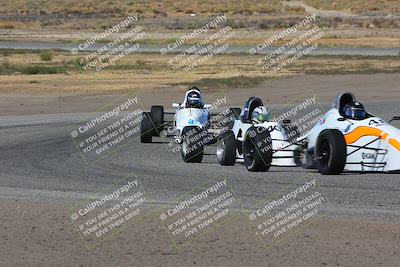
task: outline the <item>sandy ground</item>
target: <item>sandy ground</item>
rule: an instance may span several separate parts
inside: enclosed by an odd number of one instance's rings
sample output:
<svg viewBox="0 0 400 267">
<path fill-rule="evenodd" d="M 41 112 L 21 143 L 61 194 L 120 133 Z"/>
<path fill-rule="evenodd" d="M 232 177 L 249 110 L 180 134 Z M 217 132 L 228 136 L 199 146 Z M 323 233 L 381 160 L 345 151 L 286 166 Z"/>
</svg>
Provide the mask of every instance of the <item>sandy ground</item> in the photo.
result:
<svg viewBox="0 0 400 267">
<path fill-rule="evenodd" d="M 337 266 L 397 266 L 400 259 L 400 224 L 366 220 L 321 218 L 315 219 L 312 224 L 271 247 L 266 247 L 258 239 L 243 213 L 229 219 L 223 224 L 196 238 L 188 245 L 177 251 L 166 231 L 160 223 L 157 213 L 148 210 L 143 213 L 139 220 L 94 248 L 88 248 L 73 227 L 67 211 L 68 205 L 32 203 L 21 201 L 1 200 L 0 205 L 0 266 L 146 266 Z M 345 90 L 353 91 L 362 101 L 375 102 L 396 101 L 400 96 L 400 74 L 378 74 L 374 75 L 333 75 L 329 76 L 303 75 L 269 81 L 258 88 L 244 88 L 230 89 L 228 93 L 231 105 L 241 105 L 245 98 L 252 95 L 259 95 L 268 103 L 287 103 L 298 96 L 313 90 L 321 102 L 331 102 L 338 92 Z M 116 99 L 118 95 L 73 94 L 20 94 L 2 93 L 0 99 L 1 115 L 80 112 L 93 111 Z M 143 92 L 142 99 L 143 105 L 159 104 L 170 105 L 171 99 L 181 100 L 185 87 L 172 87 L 174 88 L 149 89 Z"/>
<path fill-rule="evenodd" d="M 138 221 L 91 249 L 87 248 L 80 238 L 67 215 L 67 206 L 17 202 L 1 202 L 0 207 L 0 226 L 2 230 L 0 234 L 0 265 L 15 266 L 66 266 L 204 266 L 397 266 L 400 259 L 400 224 L 389 224 L 377 222 L 363 222 L 336 220 L 323 218 L 314 220 L 312 224 L 300 230 L 284 240 L 267 247 L 257 238 L 247 219 L 243 215 L 238 215 L 204 234 L 195 237 L 193 241 L 180 249 L 175 249 L 165 229 L 163 229 L 155 213 L 146 211 Z"/>
<path fill-rule="evenodd" d="M 394 101 L 400 98 L 400 74 L 374 74 L 334 75 L 297 75 L 286 78 L 278 78 L 268 81 L 260 86 L 252 88 L 216 89 L 205 91 L 205 97 L 223 92 L 228 96 L 230 106 L 241 106 L 246 98 L 252 96 L 260 96 L 266 104 L 283 104 L 290 103 L 299 96 L 313 92 L 320 102 L 328 103 L 333 102 L 335 98 L 340 92 L 349 91 L 359 96 L 359 100 L 363 102 L 377 102 Z M 19 94 L 3 92 L 0 99 L 0 115 L 15 115 L 69 113 L 96 111 L 119 97 L 119 94 L 83 94 L 39 93 L 41 92 Z M 149 107 L 154 104 L 160 104 L 171 110 L 171 99 L 180 102 L 188 87 L 180 86 L 164 88 L 148 88 L 141 91 L 131 92 L 138 95 L 143 105 Z"/>
</svg>

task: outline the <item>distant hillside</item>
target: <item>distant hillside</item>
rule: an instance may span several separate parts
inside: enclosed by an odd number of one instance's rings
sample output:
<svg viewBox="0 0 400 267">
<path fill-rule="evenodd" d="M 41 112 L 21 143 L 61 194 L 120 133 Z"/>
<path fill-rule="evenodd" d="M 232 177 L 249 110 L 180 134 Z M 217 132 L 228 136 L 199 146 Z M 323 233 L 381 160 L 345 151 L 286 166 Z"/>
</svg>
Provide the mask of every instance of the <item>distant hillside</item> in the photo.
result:
<svg viewBox="0 0 400 267">
<path fill-rule="evenodd" d="M 142 0 L 50 0 L 2 0 L 0 3 L 0 14 L 42 15 L 46 14 L 75 15 L 100 15 L 105 14 L 124 15 L 133 13 L 150 14 L 160 14 L 166 16 L 170 15 L 194 13 L 209 14 L 221 13 L 240 14 L 269 13 L 278 13 L 287 12 L 288 8 L 281 4 L 279 0 L 258 1 L 256 0 L 213 0 L 191 1 L 161 0 L 160 1 Z"/>
<path fill-rule="evenodd" d="M 279 0 L 204 0 L 200 1 L 178 0 L 39 0 L 0 0 L 0 29 L 18 29 L 39 30 L 43 29 L 60 30 L 98 30 L 107 28 L 116 24 L 129 15 L 140 14 L 140 20 L 151 30 L 186 30 L 200 27 L 209 21 L 211 16 L 219 14 L 226 14 L 228 18 L 226 24 L 236 29 L 272 29 L 289 27 L 301 18 L 307 15 L 303 6 L 285 4 Z M 386 14 L 400 14 L 400 0 L 306 0 L 301 1 L 317 9 L 335 10 L 350 12 L 354 14 L 374 15 L 370 17 L 362 17 L 354 16 L 350 18 L 331 17 L 325 18 L 318 18 L 317 22 L 320 26 L 330 28 L 346 28 L 350 27 L 369 28 L 387 28 L 394 29 L 399 27 L 400 21 L 398 17 L 382 16 Z"/>
<path fill-rule="evenodd" d="M 387 14 L 396 15 L 400 15 L 400 0 L 304 0 L 303 2 L 315 8 L 322 9 L 330 10 L 349 11 L 353 13 L 364 15 L 389 15 Z"/>
<path fill-rule="evenodd" d="M 302 12 L 302 8 L 291 8 L 282 4 L 280 0 L 270 0 L 266 1 L 252 0 L 204 0 L 200 1 L 178 0 L 88 0 L 2 0 L 0 3 L 0 14 L 5 15 L 49 15 L 54 14 L 61 15 L 98 15 L 111 14 L 117 16 L 122 16 L 133 13 L 139 13 L 149 15 L 160 15 L 167 16 L 192 13 L 203 14 L 214 14 L 218 13 L 251 15 L 260 14 L 280 14 L 290 12 Z M 400 0 L 304 0 L 303 2 L 319 9 L 340 10 L 346 10 L 358 14 L 400 14 Z"/>
</svg>

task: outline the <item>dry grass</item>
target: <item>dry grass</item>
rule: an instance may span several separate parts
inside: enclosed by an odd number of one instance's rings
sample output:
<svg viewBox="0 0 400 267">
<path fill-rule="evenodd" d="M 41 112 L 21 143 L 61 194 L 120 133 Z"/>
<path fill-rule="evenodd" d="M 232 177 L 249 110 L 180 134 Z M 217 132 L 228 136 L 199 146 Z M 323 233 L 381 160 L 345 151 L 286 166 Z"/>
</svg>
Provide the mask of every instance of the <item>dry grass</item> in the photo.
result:
<svg viewBox="0 0 400 267">
<path fill-rule="evenodd" d="M 150 1 L 131 1 L 117 0 L 113 1 L 97 0 L 71 0 L 67 1 L 61 0 L 39 0 L 35 1 L 23 0 L 15 0 L 11 1 L 1 1 L 0 6 L 1 14 L 31 14 L 35 15 L 40 14 L 84 14 L 88 15 L 97 14 L 113 14 L 126 15 L 134 13 L 149 14 L 157 14 L 167 16 L 173 14 L 184 14 L 193 13 L 212 14 L 221 13 L 244 14 L 253 14 L 254 12 L 265 13 L 275 13 L 283 11 L 287 9 L 281 4 L 279 0 L 273 0 L 262 2 L 255 0 L 227 0 L 179 1 L 172 0 Z"/>
<path fill-rule="evenodd" d="M 256 64 L 258 58 L 247 55 L 225 55 L 215 56 L 191 72 L 173 71 L 167 63 L 168 58 L 161 57 L 157 54 L 136 54 L 125 57 L 114 68 L 106 69 L 100 72 L 92 71 L 80 71 L 74 67 L 73 63 L 78 59 L 67 53 L 55 52 L 53 61 L 45 64 L 55 67 L 64 66 L 68 71 L 64 74 L 30 75 L 23 75 L 16 73 L 12 75 L 0 75 L 1 92 L 27 92 L 31 93 L 40 92 L 77 93 L 95 93 L 124 92 L 137 89 L 143 89 L 160 88 L 172 85 L 182 84 L 191 84 L 201 81 L 202 87 L 223 86 L 229 88 L 245 86 L 255 86 L 265 80 L 301 73 L 330 74 L 369 73 L 381 73 L 400 72 L 400 57 L 390 57 L 305 57 L 291 65 L 286 69 L 277 73 L 272 71 L 262 71 Z M 0 59 L 0 66 L 6 59 L 9 65 L 19 65 L 40 66 L 44 64 L 40 59 L 39 54 L 11 54 Z"/>
<path fill-rule="evenodd" d="M 253 0 L 214 0 L 192 1 L 160 0 L 161 1 L 147 0 L 142 1 L 124 0 L 116 0 L 112 1 L 100 0 L 37 0 L 35 1 L 27 0 L 0 1 L 0 13 L 5 14 L 37 15 L 60 14 L 82 15 L 105 14 L 110 14 L 125 15 L 135 13 L 160 15 L 165 16 L 194 13 L 203 14 L 216 14 L 220 13 L 235 14 L 243 14 L 247 15 L 259 13 L 275 14 L 292 12 L 298 14 L 305 11 L 300 8 L 290 8 L 285 6 L 278 0 L 261 1 Z M 357 13 L 374 13 L 391 14 L 400 13 L 400 2 L 395 0 L 304 0 L 304 2 L 318 9 L 343 10 L 351 11 Z"/>
<path fill-rule="evenodd" d="M 349 11 L 354 13 L 363 14 L 372 14 L 370 13 L 379 14 L 400 14 L 400 2 L 397 0 L 335 0 L 304 0 L 304 2 L 318 9 L 333 10 Z"/>
</svg>

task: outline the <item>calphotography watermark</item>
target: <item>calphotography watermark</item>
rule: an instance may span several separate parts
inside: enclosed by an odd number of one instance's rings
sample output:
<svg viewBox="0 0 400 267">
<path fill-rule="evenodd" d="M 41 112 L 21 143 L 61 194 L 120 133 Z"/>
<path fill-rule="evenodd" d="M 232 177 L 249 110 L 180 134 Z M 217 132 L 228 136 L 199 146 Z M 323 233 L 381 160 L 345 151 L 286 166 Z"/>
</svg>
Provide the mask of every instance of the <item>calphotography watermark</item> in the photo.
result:
<svg viewBox="0 0 400 267">
<path fill-rule="evenodd" d="M 320 28 L 319 26 L 315 26 L 310 30 L 288 42 L 282 46 L 270 52 L 265 56 L 261 57 L 258 61 L 258 65 L 261 66 L 262 70 L 267 70 L 271 69 L 274 71 L 279 71 L 285 68 L 299 59 L 315 50 L 319 45 L 315 42 L 324 36 L 324 32 Z"/>
<path fill-rule="evenodd" d="M 275 42 L 283 39 L 291 34 L 297 33 L 300 29 L 311 25 L 315 20 L 316 16 L 314 14 L 302 20 L 291 27 L 281 32 L 270 37 L 263 42 L 258 44 L 249 50 L 249 54 L 266 54 L 259 57 L 257 64 L 263 71 L 271 70 L 276 72 L 281 70 L 292 64 L 302 57 L 314 51 L 318 46 L 317 41 L 323 37 L 324 33 L 319 26 L 315 26 L 294 37 L 279 47 L 273 46 Z"/>
<path fill-rule="evenodd" d="M 289 103 L 279 106 L 279 108 L 273 108 L 271 111 L 272 115 L 271 117 L 271 121 L 282 124 L 282 131 L 284 131 L 288 141 L 292 143 L 296 143 L 298 137 L 307 135 L 311 130 L 321 119 L 323 117 L 324 111 L 321 104 L 316 96 L 313 91 L 309 91 L 303 95 L 295 98 Z"/>
<path fill-rule="evenodd" d="M 87 163 L 92 163 L 103 157 L 109 153 L 114 151 L 140 137 L 140 128 L 143 118 L 142 109 L 140 105 L 138 96 L 134 95 L 128 95 L 118 100 L 119 104 L 111 103 L 112 108 L 107 107 L 102 110 L 95 113 L 89 118 L 84 119 L 80 122 L 68 127 L 67 130 L 77 148 L 81 153 Z"/>
<path fill-rule="evenodd" d="M 98 193 L 93 197 L 84 202 L 79 203 L 69 209 L 70 216 L 72 223 L 83 239 L 88 247 L 92 247 L 116 233 L 119 232 L 132 223 L 140 214 L 146 201 L 146 197 L 137 178 L 134 176 L 122 179 L 110 188 Z"/>
<path fill-rule="evenodd" d="M 314 178 L 313 180 L 307 180 L 301 184 L 295 184 L 290 186 L 282 191 L 275 197 L 267 201 L 260 207 L 249 214 L 249 219 L 255 227 L 255 234 L 262 239 L 268 247 L 294 233 L 294 232 L 311 223 L 320 212 L 324 204 L 327 200 L 322 191 L 318 187 L 317 182 Z"/>
<path fill-rule="evenodd" d="M 232 124 L 235 118 L 230 109 L 225 108 L 229 102 L 228 97 L 222 93 L 214 94 L 210 97 L 205 98 L 205 103 L 198 107 L 194 108 L 189 108 L 182 105 L 175 110 L 174 122 L 167 125 L 160 131 L 159 135 L 161 139 L 166 145 L 168 151 L 176 164 L 181 164 L 182 160 L 177 158 L 180 153 L 188 161 L 202 156 L 206 147 L 216 142 L 218 137 L 225 131 L 229 130 L 229 125 Z"/>
<path fill-rule="evenodd" d="M 216 178 L 194 190 L 178 200 L 176 205 L 161 212 L 159 217 L 169 234 L 172 240 L 177 247 L 183 246 L 190 241 L 226 220 L 232 212 L 232 208 L 237 200 L 226 179 Z"/>
<path fill-rule="evenodd" d="M 224 15 L 219 16 L 202 27 L 188 34 L 181 37 L 174 42 L 167 45 L 167 46 L 160 49 L 160 53 L 163 55 L 174 52 L 179 47 L 196 37 L 199 37 L 200 33 L 207 34 L 205 38 L 196 41 L 196 43 L 187 48 L 183 51 L 171 57 L 168 61 L 169 66 L 174 70 L 190 71 L 199 66 L 214 56 L 222 53 L 228 49 L 229 45 L 229 40 L 233 38 L 235 34 L 230 26 L 226 26 L 213 33 L 208 32 L 212 29 L 215 29 L 218 25 L 226 21 L 227 17 Z"/>
<path fill-rule="evenodd" d="M 90 51 L 89 54 L 79 59 L 79 63 L 84 70 L 95 69 L 97 72 L 113 65 L 124 57 L 136 51 L 140 46 L 139 41 L 143 39 L 147 34 L 142 25 L 137 25 L 128 31 L 123 33 L 121 31 L 129 26 L 131 28 L 132 24 L 138 22 L 138 15 L 132 15 L 123 21 L 100 34 L 92 36 L 92 37 L 83 43 L 79 44 L 77 48 L 72 49 L 71 53 L 74 55 L 78 54 L 79 52 Z M 115 35 L 119 33 L 114 39 L 106 43 L 99 48 L 93 49 L 94 44 L 105 39 L 113 34 Z"/>
<path fill-rule="evenodd" d="M 275 165 L 278 166 L 297 166 L 301 165 L 301 152 L 304 137 L 311 131 L 315 124 L 319 122 L 324 113 L 320 104 L 313 92 L 310 92 L 305 95 L 297 98 L 291 103 L 283 105 L 279 105 L 279 109 L 275 107 L 270 109 L 270 119 L 263 123 L 254 125 L 246 131 L 245 140 L 250 140 L 254 153 L 258 154 L 263 161 L 264 165 L 269 166 Z"/>
<path fill-rule="evenodd" d="M 214 19 L 203 26 L 202 27 L 182 36 L 173 42 L 168 44 L 167 46 L 163 47 L 160 49 L 160 53 L 164 55 L 172 52 L 176 49 L 183 45 L 187 42 L 197 37 L 202 34 L 208 33 L 210 29 L 215 29 L 220 23 L 225 22 L 228 18 L 224 15 L 220 15 L 222 16 L 218 16 Z"/>
</svg>

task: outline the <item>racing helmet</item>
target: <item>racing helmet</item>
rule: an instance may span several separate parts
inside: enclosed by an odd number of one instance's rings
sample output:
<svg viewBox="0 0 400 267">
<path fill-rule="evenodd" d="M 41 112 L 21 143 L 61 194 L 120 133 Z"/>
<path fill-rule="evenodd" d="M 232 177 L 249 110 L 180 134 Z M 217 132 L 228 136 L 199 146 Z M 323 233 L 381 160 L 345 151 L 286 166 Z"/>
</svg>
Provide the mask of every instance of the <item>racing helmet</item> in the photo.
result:
<svg viewBox="0 0 400 267">
<path fill-rule="evenodd" d="M 260 106 L 255 108 L 251 115 L 251 118 L 254 123 L 262 123 L 268 121 L 270 118 L 270 114 L 268 108 L 267 108 L 264 106 Z"/>
<path fill-rule="evenodd" d="M 353 119 L 365 119 L 367 116 L 367 112 L 366 112 L 364 107 L 361 103 L 357 102 L 353 102 L 353 103 L 346 104 L 343 109 L 343 113 L 346 118 Z"/>
<path fill-rule="evenodd" d="M 199 91 L 195 90 L 191 90 L 193 91 L 188 92 L 186 102 L 188 107 L 190 107 L 197 108 L 202 106 L 202 102 L 201 97 Z"/>
</svg>

